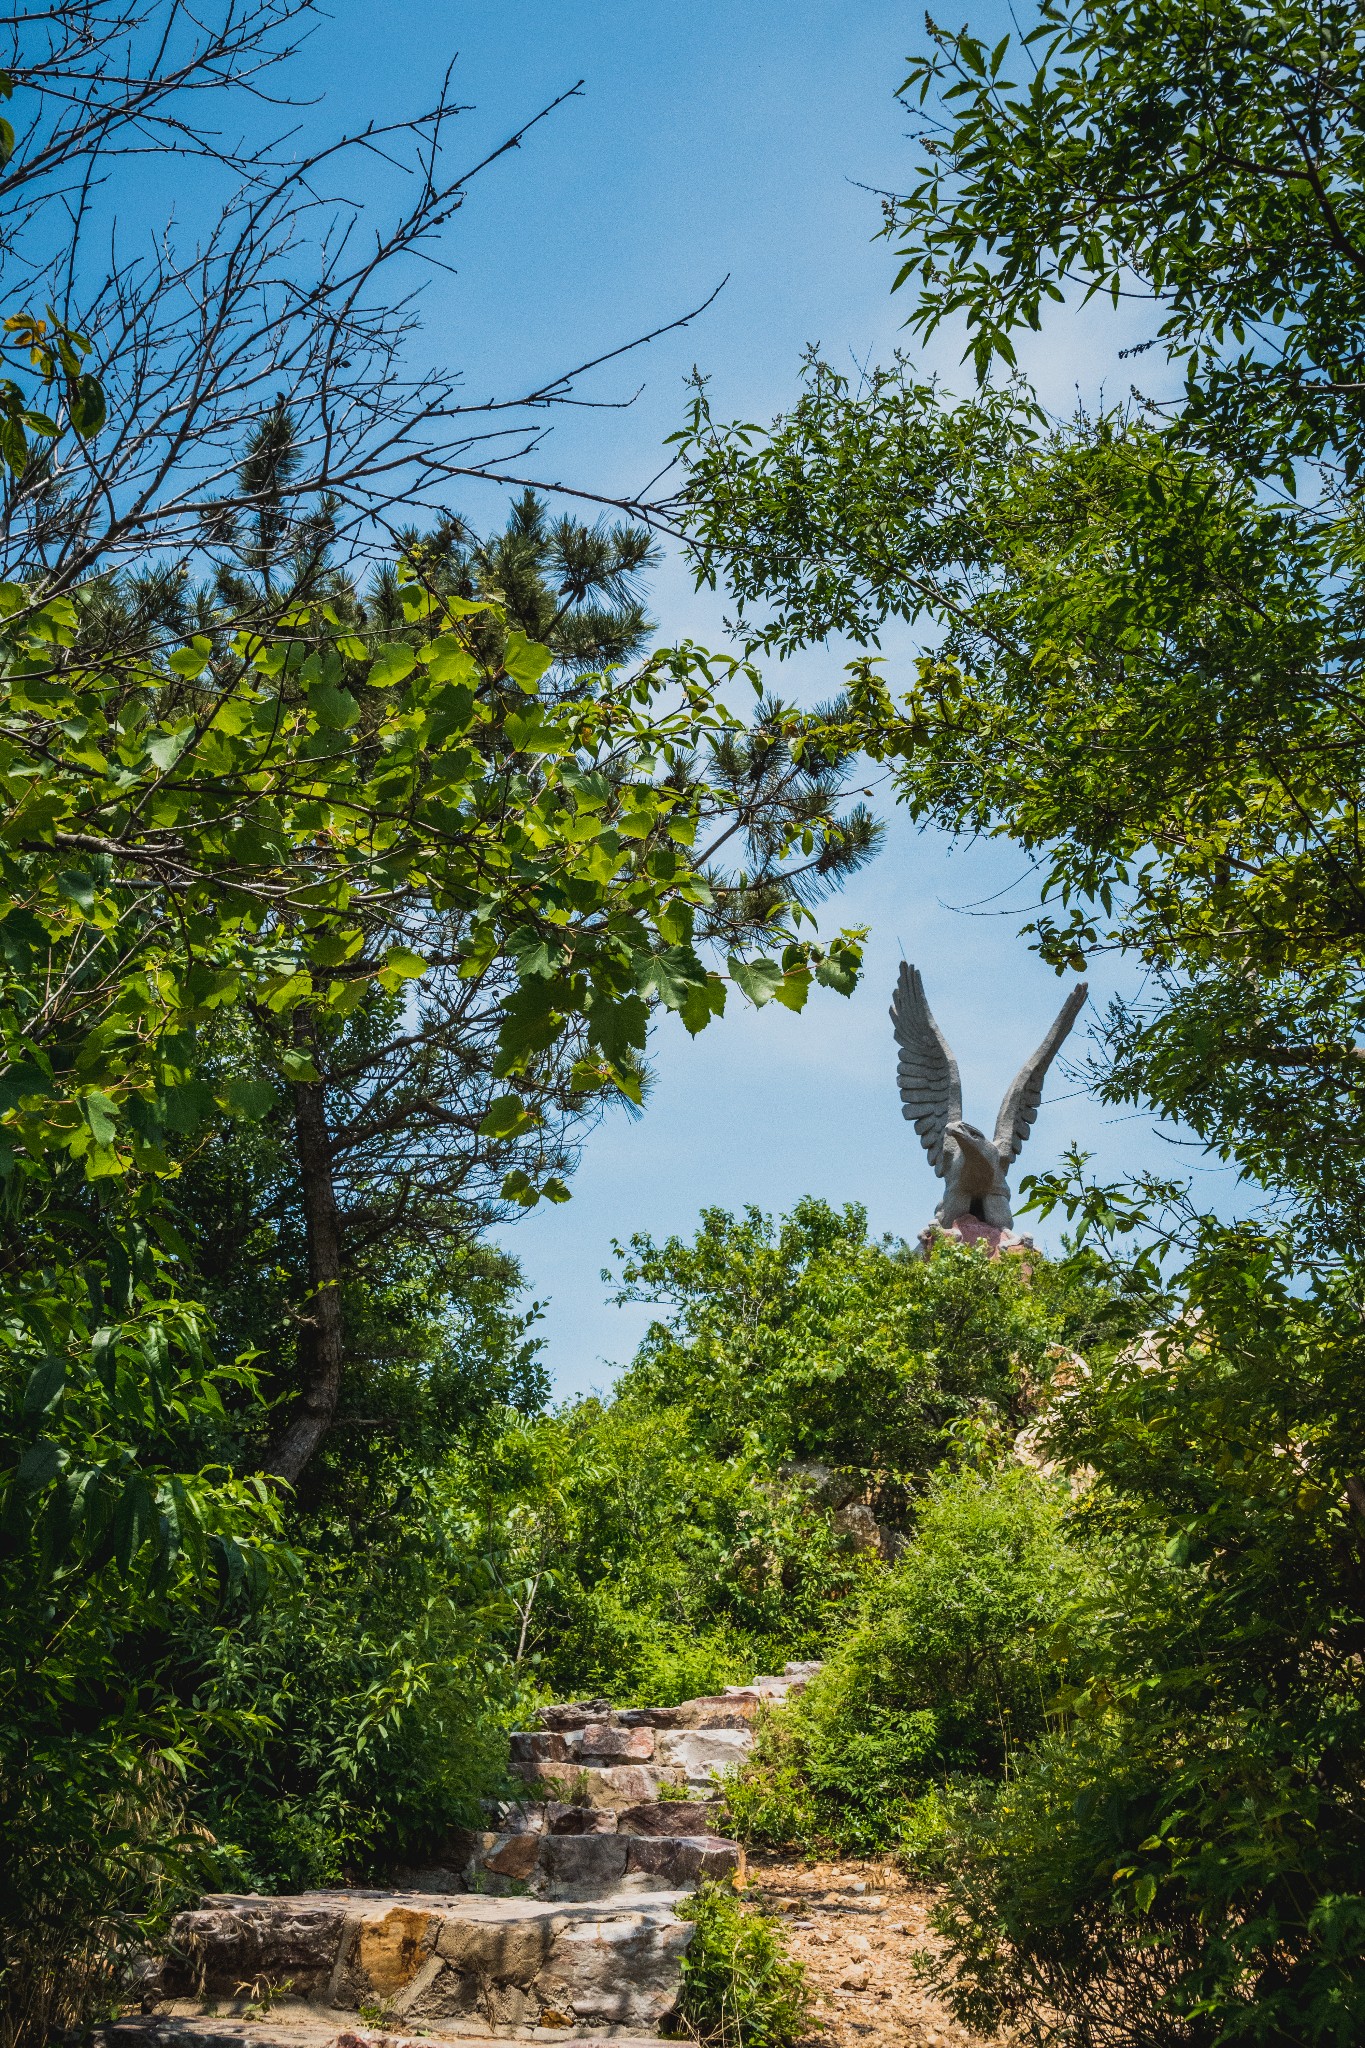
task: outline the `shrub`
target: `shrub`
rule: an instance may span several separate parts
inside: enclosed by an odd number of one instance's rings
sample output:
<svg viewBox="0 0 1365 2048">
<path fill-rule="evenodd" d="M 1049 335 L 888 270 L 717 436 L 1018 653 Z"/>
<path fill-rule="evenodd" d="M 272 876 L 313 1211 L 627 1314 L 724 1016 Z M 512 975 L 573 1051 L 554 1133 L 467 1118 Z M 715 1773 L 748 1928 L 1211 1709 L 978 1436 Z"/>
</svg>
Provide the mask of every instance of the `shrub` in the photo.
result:
<svg viewBox="0 0 1365 2048">
<path fill-rule="evenodd" d="M 790 2048 L 805 2030 L 811 2004 L 803 1966 L 787 1953 L 781 1929 L 771 1918 L 737 1898 L 731 1888 L 707 1881 L 677 1909 L 679 1916 L 694 1921 L 695 1931 L 683 1960 L 679 2021 L 697 2040 L 723 2048 Z"/>
<path fill-rule="evenodd" d="M 825 1668 L 792 1707 L 766 1718 L 751 1761 L 727 1792 L 731 1822 L 743 1838 L 865 1855 L 900 1844 L 931 1857 L 944 1809 L 933 1788 L 957 1780 L 993 1780 L 1008 1770 L 1021 1747 L 1046 1726 L 1057 1702 L 1066 1648 L 1057 1628 L 1094 1572 L 1063 1531 L 1068 1495 L 1055 1484 L 1019 1467 L 986 1474 L 965 1472 L 936 1479 L 924 1506 L 916 1538 L 894 1568 L 868 1580 L 855 1624 L 833 1649 Z"/>
</svg>

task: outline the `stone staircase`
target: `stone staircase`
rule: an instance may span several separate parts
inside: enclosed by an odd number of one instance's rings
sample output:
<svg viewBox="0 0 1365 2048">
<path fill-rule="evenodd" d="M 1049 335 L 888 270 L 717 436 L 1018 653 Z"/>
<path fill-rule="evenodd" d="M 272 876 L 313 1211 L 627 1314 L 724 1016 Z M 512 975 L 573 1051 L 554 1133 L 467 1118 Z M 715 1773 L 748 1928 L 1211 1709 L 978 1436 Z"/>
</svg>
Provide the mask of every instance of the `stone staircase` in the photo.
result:
<svg viewBox="0 0 1365 2048">
<path fill-rule="evenodd" d="M 701 1879 L 743 1874 L 743 1850 L 714 1830 L 723 1779 L 750 1753 L 756 1712 L 798 1690 L 818 1666 L 807 1664 L 672 1708 L 614 1710 L 604 1698 L 542 1709 L 537 1727 L 511 1736 L 511 1770 L 526 1786 L 525 1798 L 495 1806 L 485 1829 L 458 1835 L 429 1866 L 392 1869 L 382 1887 L 350 1887 L 285 1896 L 211 1895 L 173 1921 L 167 1956 L 148 1971 L 142 2009 L 103 2029 L 104 2048 L 274 2048 L 418 2048 L 421 2042 L 630 2040 L 638 2048 L 655 2041 L 675 2010 L 692 1924 L 675 1911 Z"/>
</svg>

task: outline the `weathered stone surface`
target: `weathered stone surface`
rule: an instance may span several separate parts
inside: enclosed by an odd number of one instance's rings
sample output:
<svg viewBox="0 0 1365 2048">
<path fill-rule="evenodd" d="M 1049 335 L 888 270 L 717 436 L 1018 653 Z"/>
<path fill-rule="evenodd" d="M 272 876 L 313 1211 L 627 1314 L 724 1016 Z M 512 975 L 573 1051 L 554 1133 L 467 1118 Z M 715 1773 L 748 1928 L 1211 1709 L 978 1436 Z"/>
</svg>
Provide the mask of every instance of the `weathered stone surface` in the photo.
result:
<svg viewBox="0 0 1365 2048">
<path fill-rule="evenodd" d="M 613 1834 L 552 1835 L 544 1837 L 535 1873 L 534 1888 L 546 1898 L 599 1898 L 619 1889 L 627 1871 L 627 1838 Z"/>
<path fill-rule="evenodd" d="M 618 1725 L 625 1727 L 648 1727 L 659 1728 L 679 1725 L 676 1719 L 679 1710 L 675 1708 L 636 1708 L 615 1710 L 613 1717 Z"/>
<path fill-rule="evenodd" d="M 746 1728 L 736 1730 L 711 1728 L 691 1731 L 663 1731 L 657 1738 L 660 1758 L 665 1763 L 681 1767 L 688 1781 L 704 1782 L 714 1775 L 721 1775 L 738 1767 L 753 1748 L 753 1733 Z"/>
<path fill-rule="evenodd" d="M 717 1878 L 728 1875 L 740 1867 L 743 1854 L 738 1844 L 715 1835 L 703 1834 L 695 1836 L 643 1837 L 624 1838 L 628 1844 L 627 1870 L 674 1889 L 696 1885 L 702 1878 Z"/>
<path fill-rule="evenodd" d="M 693 1931 L 672 1910 L 684 1893 L 655 1887 L 580 1902 L 415 1893 L 400 1895 L 360 1891 L 308 1894 L 286 1899 L 216 1898 L 185 1920 L 196 1921 L 204 1988 L 232 1997 L 247 1991 L 260 1995 L 306 1967 L 318 1995 L 313 2002 L 350 2011 L 373 2002 L 410 2025 L 473 2020 L 493 2029 L 563 2022 L 652 2029 L 677 2003 L 681 1958 Z M 600 1857 L 604 1882 L 628 1854 L 625 1837 L 522 1837 L 550 1854 Z M 275 1962 L 243 1975 L 243 1960 L 261 1963 Z"/>
<path fill-rule="evenodd" d="M 170 1930 L 165 1980 L 168 1991 L 236 1994 L 239 1987 L 260 1981 L 289 1986 L 305 1997 L 329 1982 L 346 1918 L 343 1907 L 332 1901 L 260 1898 L 253 1896 L 207 1895 L 197 1910 L 176 1914 Z"/>
<path fill-rule="evenodd" d="M 556 2013 L 572 2021 L 634 2027 L 658 2026 L 675 2006 L 680 1982 L 681 1959 L 691 1937 L 691 1923 L 679 1921 L 672 1910 L 682 1893 L 658 1893 L 647 1896 L 603 1899 L 579 1904 L 470 1897 L 443 1924 L 437 1948 L 448 1968 L 413 2009 L 413 2014 L 436 2018 L 461 2011 L 510 2010 L 506 1992 L 519 1992 L 524 2013 Z"/>
<path fill-rule="evenodd" d="M 643 1802 L 622 1810 L 615 1818 L 618 1831 L 630 1835 L 656 1838 L 668 1836 L 688 1836 L 709 1833 L 716 1809 L 712 1803 L 700 1800 L 670 1801 Z"/>
<path fill-rule="evenodd" d="M 544 1729 L 558 1731 L 582 1729 L 592 1721 L 606 1718 L 612 1711 L 611 1702 L 605 1698 L 575 1702 L 549 1705 L 539 1710 L 537 1717 Z"/>
<path fill-rule="evenodd" d="M 576 1836 L 581 1835 L 616 1833 L 619 1824 L 617 1815 L 613 1810 L 549 1802 L 544 1808 L 547 1832 L 556 1835 Z"/>
<path fill-rule="evenodd" d="M 543 1834 L 518 1833 L 501 1837 L 477 1862 L 482 1871 L 518 1882 L 528 1881 L 536 1870 L 542 1845 L 551 1839 Z"/>
<path fill-rule="evenodd" d="M 685 1774 L 681 1767 L 637 1764 L 590 1767 L 573 1764 L 512 1765 L 517 1775 L 554 1787 L 563 1787 L 566 1797 L 563 1803 L 583 1804 L 615 1810 L 657 1797 L 660 1782 L 683 1783 Z"/>
<path fill-rule="evenodd" d="M 591 1724 L 582 1731 L 578 1752 L 584 1762 L 648 1762 L 655 1754 L 655 1734 L 651 1727 L 624 1727 L 605 1721 Z"/>
<path fill-rule="evenodd" d="M 550 1730 L 513 1731 L 509 1737 L 509 1751 L 511 1759 L 518 1762 L 544 1762 L 569 1760 L 571 1751 L 563 1733 Z"/>
<path fill-rule="evenodd" d="M 725 1728 L 743 1727 L 753 1718 L 762 1702 L 759 1693 L 752 1688 L 732 1688 L 722 1695 L 701 1697 L 685 1702 L 671 1711 L 674 1718 L 666 1725 L 680 1729 Z"/>
<path fill-rule="evenodd" d="M 275 2009 L 262 2021 L 196 2013 L 135 2014 L 116 2019 L 94 2033 L 96 2048 L 430 2048 L 433 2038 L 442 2038 L 425 2027 L 417 2034 L 358 2026 L 352 2014 L 329 2012 L 302 2017 L 289 2009 Z M 506 2037 L 495 2037 L 467 2022 L 458 2022 L 444 2038 L 458 2040 L 461 2048 L 507 2048 Z M 531 2038 L 553 2044 L 580 2041 L 587 2030 L 558 2026 L 536 2030 Z M 631 2048 L 673 2048 L 677 2045 L 631 2030 Z"/>
</svg>

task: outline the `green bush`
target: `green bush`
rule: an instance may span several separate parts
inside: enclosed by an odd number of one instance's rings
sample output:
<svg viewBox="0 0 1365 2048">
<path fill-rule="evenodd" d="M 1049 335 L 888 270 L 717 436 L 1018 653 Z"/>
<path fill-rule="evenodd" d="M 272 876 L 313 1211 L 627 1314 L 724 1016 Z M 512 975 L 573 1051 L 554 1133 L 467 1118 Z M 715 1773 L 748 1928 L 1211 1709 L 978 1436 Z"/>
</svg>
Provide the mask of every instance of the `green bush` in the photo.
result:
<svg viewBox="0 0 1365 2048">
<path fill-rule="evenodd" d="M 1357 1506 L 1365 1407 L 1358 1275 L 1334 1274 L 1308 1281 L 1255 1230 L 1221 1230 L 1206 1219 L 1201 1259 L 1182 1276 L 1190 1307 L 1133 1354 L 1080 1378 L 1047 1425 L 1051 1451 L 1092 1476 L 1078 1512 L 1103 1533 L 1112 1577 L 1088 1622 L 1084 1661 L 1069 1723 L 1038 1742 L 991 1801 L 955 1820 L 947 1913 L 959 2012 L 985 2026 L 1049 2008 L 1059 2015 L 1056 2038 L 1093 2048 L 1344 2047 L 1365 2038 L 1365 1718 L 1361 1708 L 1362 1518 Z"/>
<path fill-rule="evenodd" d="M 721 2048 L 789 2048 L 806 2030 L 811 2002 L 802 1965 L 787 1952 L 780 1928 L 771 1918 L 737 1898 L 731 1887 L 707 1881 L 677 1909 L 679 1917 L 692 1920 L 696 1928 L 683 1960 L 679 2023 L 699 2041 Z"/>
<path fill-rule="evenodd" d="M 825 1668 L 791 1707 L 766 1719 L 753 1757 L 727 1793 L 732 1824 L 744 1839 L 864 1854 L 900 1845 L 930 1857 L 944 1810 L 935 1788 L 955 1780 L 994 1780 L 1012 1768 L 1020 1750 L 1055 1717 L 1068 1647 L 1058 1629 L 1094 1575 L 1090 1561 L 1069 1541 L 1063 1524 L 1070 1498 L 1057 1484 L 1019 1467 L 985 1474 L 969 1471 L 936 1479 L 925 1501 L 916 1537 L 894 1568 L 868 1579 L 854 1625 L 832 1650 Z"/>
</svg>

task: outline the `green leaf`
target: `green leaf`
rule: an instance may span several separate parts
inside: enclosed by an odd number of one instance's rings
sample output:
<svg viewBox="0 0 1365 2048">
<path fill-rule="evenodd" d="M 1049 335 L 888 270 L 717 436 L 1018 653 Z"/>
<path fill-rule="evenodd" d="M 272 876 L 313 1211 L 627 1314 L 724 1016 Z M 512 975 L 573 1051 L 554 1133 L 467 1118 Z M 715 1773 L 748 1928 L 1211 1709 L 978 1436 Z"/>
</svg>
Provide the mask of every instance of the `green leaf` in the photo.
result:
<svg viewBox="0 0 1365 2048">
<path fill-rule="evenodd" d="M 252 1122 L 258 1122 L 269 1114 L 277 1100 L 274 1088 L 262 1075 L 236 1075 L 223 1086 L 223 1100 L 230 1116 L 243 1116 Z"/>
<path fill-rule="evenodd" d="M 731 955 L 728 962 L 731 976 L 744 995 L 757 1007 L 761 1007 L 776 995 L 783 980 L 783 973 L 777 963 L 765 957 L 748 963 L 735 955 Z"/>
<path fill-rule="evenodd" d="M 282 1072 L 291 1083 L 316 1084 L 321 1078 L 311 1055 L 305 1048 L 287 1047 L 280 1050 L 279 1059 Z"/>
<path fill-rule="evenodd" d="M 66 1452 L 49 1440 L 43 1439 L 28 1448 L 21 1459 L 16 1472 L 16 1483 L 20 1492 L 33 1491 L 50 1483 L 65 1467 L 68 1461 Z"/>
<path fill-rule="evenodd" d="M 393 988 L 402 980 L 419 978 L 427 972 L 429 964 L 421 955 L 410 949 L 401 946 L 392 948 L 386 953 L 379 979 L 386 987 Z"/>
<path fill-rule="evenodd" d="M 505 671 L 527 695 L 534 693 L 541 678 L 552 664 L 554 657 L 549 649 L 530 640 L 516 629 L 508 632 L 503 661 Z"/>
<path fill-rule="evenodd" d="M 117 1132 L 117 1105 L 106 1093 L 92 1089 L 80 1098 L 80 1106 L 96 1143 L 101 1146 L 108 1146 L 113 1143 Z"/>
<path fill-rule="evenodd" d="M 675 1011 L 681 1009 L 690 990 L 707 984 L 707 971 L 691 946 L 677 945 L 636 961 L 636 987 L 642 995 L 655 994 L 666 1007 Z"/>
<path fill-rule="evenodd" d="M 94 374 L 84 373 L 73 380 L 68 392 L 68 412 L 75 431 L 82 438 L 89 438 L 101 429 L 107 417 L 106 397 L 101 381 Z"/>
<path fill-rule="evenodd" d="M 158 771 L 165 773 L 171 769 L 182 754 L 192 735 L 189 727 L 176 732 L 161 732 L 146 745 L 146 754 Z"/>
<path fill-rule="evenodd" d="M 384 689 L 394 686 L 411 674 L 418 660 L 413 649 L 405 643 L 391 642 L 380 647 L 376 652 L 369 669 L 367 679 L 371 687 Z"/>
<path fill-rule="evenodd" d="M 23 1398 L 23 1415 L 31 1419 L 44 1415 L 52 1409 L 64 1390 L 66 1378 L 66 1360 L 56 1355 L 47 1358 L 29 1375 Z"/>
<path fill-rule="evenodd" d="M 528 1109 L 517 1094 L 508 1094 L 494 1100 L 478 1127 L 480 1135 L 498 1141 L 504 1141 L 520 1135 L 538 1125 L 541 1120 L 539 1113 Z"/>
<path fill-rule="evenodd" d="M 190 646 L 175 650 L 168 658 L 168 665 L 174 672 L 187 679 L 193 680 L 202 674 L 208 664 L 212 651 L 211 641 L 202 636 L 196 636 Z"/>
<path fill-rule="evenodd" d="M 91 877 L 83 871 L 67 870 L 58 875 L 57 884 L 60 894 L 87 913 L 94 908 L 96 897 L 95 885 Z"/>
<path fill-rule="evenodd" d="M 213 1112 L 215 1105 L 213 1090 L 205 1079 L 194 1078 L 169 1088 L 164 1093 L 161 1112 L 163 1124 L 169 1129 L 182 1135 L 191 1136 Z"/>
<path fill-rule="evenodd" d="M 695 1036 L 714 1018 L 724 1014 L 727 993 L 725 983 L 719 975 L 711 974 L 704 982 L 689 989 L 679 1012 L 681 1020 L 690 1035 Z"/>
<path fill-rule="evenodd" d="M 350 691 L 326 680 L 311 684 L 308 690 L 307 701 L 310 710 L 325 729 L 341 731 L 347 729 L 356 722 L 359 715 L 359 703 Z"/>
</svg>

